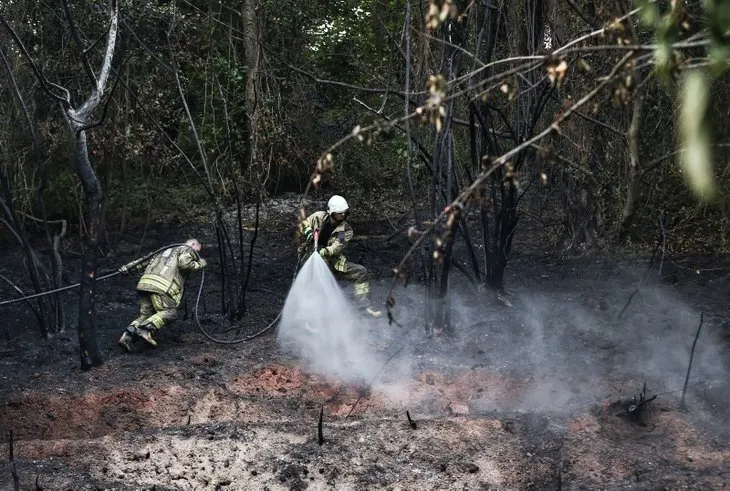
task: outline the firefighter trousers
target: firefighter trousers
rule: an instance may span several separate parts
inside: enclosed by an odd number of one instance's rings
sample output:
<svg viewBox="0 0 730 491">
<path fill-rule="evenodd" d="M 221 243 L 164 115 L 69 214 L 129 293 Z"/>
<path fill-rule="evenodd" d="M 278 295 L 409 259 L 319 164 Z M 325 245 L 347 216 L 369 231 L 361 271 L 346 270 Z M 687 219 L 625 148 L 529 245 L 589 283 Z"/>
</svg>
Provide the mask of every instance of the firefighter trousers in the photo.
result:
<svg viewBox="0 0 730 491">
<path fill-rule="evenodd" d="M 177 318 L 177 303 L 171 298 L 162 294 L 139 291 L 139 317 L 132 322 L 133 326 L 146 328 L 150 330 L 158 331 Z"/>
</svg>

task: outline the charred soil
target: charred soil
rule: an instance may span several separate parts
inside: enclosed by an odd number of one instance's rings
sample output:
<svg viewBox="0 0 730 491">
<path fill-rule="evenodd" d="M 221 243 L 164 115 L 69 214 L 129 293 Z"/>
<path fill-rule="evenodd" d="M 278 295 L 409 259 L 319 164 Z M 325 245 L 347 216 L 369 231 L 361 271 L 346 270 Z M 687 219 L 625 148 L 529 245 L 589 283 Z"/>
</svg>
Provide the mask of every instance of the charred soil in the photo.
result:
<svg viewBox="0 0 730 491">
<path fill-rule="evenodd" d="M 80 372 L 74 327 L 49 339 L 40 338 L 25 304 L 13 304 L 4 310 L 0 344 L 0 425 L 5 441 L 12 430 L 14 459 L 1 454 L 0 489 L 13 489 L 16 475 L 21 489 L 360 489 L 722 489 L 730 480 L 728 338 L 728 259 L 675 258 L 664 265 L 665 274 L 641 283 L 649 258 L 563 257 L 534 250 L 511 258 L 508 284 L 513 293 L 513 307 L 504 307 L 487 291 L 466 283 L 457 271 L 452 287 L 453 332 L 430 335 L 423 328 L 423 293 L 416 277 L 408 287 L 395 287 L 397 326 L 384 319 L 362 319 L 372 338 L 372 348 L 390 360 L 369 384 L 349 385 L 323 374 L 317 374 L 277 347 L 275 326 L 249 342 L 224 346 L 210 341 L 200 331 L 193 312 L 200 276 L 191 278 L 187 294 L 187 314 L 157 336 L 159 347 L 126 354 L 115 343 L 136 312 L 135 277 L 118 277 L 98 284 L 98 334 L 106 359 L 104 366 Z M 292 231 L 272 228 L 261 232 L 256 244 L 246 315 L 235 325 L 219 320 L 221 289 L 213 246 L 204 252 L 211 261 L 198 310 L 201 327 L 229 340 L 259 332 L 276 318 L 291 284 L 295 259 Z M 408 240 L 385 223 L 354 224 L 357 234 L 348 256 L 372 270 L 375 300 L 383 304 L 391 285 L 392 270 L 408 248 Z M 122 242 L 104 260 L 103 267 L 113 268 L 142 253 L 181 239 L 176 227 Z M 705 313 L 684 408 L 680 406 L 681 389 L 701 311 Z M 646 383 L 647 396 L 658 395 L 635 415 L 627 409 Z M 75 292 L 67 293 L 69 325 L 74 326 Z M 5 269 L 19 268 L 18 251 L 7 254 Z M 642 285 L 623 315 L 619 314 L 638 285 Z M 208 245 L 215 240 L 198 233 Z"/>
</svg>

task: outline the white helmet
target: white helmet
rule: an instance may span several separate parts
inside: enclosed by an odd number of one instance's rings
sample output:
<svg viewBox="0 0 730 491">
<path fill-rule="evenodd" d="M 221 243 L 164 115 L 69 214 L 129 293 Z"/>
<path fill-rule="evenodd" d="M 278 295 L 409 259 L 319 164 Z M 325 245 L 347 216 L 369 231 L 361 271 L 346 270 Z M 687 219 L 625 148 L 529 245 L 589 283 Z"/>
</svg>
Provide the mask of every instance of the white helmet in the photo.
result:
<svg viewBox="0 0 730 491">
<path fill-rule="evenodd" d="M 329 214 L 338 213 L 342 213 L 347 212 L 349 208 L 347 203 L 345 199 L 341 196 L 337 195 L 333 195 L 329 200 L 327 206 L 327 210 Z"/>
</svg>

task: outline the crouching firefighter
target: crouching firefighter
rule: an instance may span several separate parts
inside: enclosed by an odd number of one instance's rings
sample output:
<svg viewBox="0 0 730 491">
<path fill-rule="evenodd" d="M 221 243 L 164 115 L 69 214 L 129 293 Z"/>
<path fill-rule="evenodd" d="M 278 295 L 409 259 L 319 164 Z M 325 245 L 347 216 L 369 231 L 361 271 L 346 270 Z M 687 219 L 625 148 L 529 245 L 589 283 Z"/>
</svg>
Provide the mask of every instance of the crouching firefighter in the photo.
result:
<svg viewBox="0 0 730 491">
<path fill-rule="evenodd" d="M 347 221 L 349 210 L 348 204 L 342 196 L 334 195 L 328 200 L 327 211 L 317 211 L 310 215 L 300 223 L 300 232 L 304 235 L 305 243 L 300 249 L 299 253 L 300 262 L 304 262 L 314 250 L 314 244 L 318 248 L 317 252 L 325 260 L 336 279 L 353 282 L 354 286 L 355 297 L 360 307 L 367 313 L 375 317 L 380 317 L 381 312 L 371 307 L 369 292 L 369 276 L 368 271 L 364 266 L 348 261 L 342 253 L 353 236 L 353 230 Z"/>
<path fill-rule="evenodd" d="M 134 261 L 118 269 L 122 274 L 145 269 L 136 287 L 139 297 L 139 316 L 125 330 L 118 342 L 120 346 L 128 352 L 134 352 L 134 342 L 141 338 L 154 348 L 158 345 L 153 336 L 158 331 L 177 318 L 177 310 L 183 296 L 185 282 L 189 273 L 204 268 L 207 262 L 199 256 L 201 245 L 197 239 L 188 239 L 185 244 L 169 248 L 143 262 Z"/>
</svg>

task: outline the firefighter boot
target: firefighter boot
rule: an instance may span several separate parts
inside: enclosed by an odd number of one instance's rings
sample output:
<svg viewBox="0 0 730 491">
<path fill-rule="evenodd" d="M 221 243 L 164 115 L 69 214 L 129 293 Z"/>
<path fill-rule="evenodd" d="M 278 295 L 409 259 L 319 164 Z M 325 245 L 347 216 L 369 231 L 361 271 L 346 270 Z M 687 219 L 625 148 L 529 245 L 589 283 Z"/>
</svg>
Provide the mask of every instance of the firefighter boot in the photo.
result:
<svg viewBox="0 0 730 491">
<path fill-rule="evenodd" d="M 382 313 L 382 311 L 378 310 L 376 310 L 370 306 L 367 306 L 365 309 L 366 313 L 376 318 L 377 318 L 381 317 Z"/>
<path fill-rule="evenodd" d="M 149 327 L 145 326 L 135 327 L 135 332 L 137 336 L 138 336 L 146 342 L 153 347 L 157 347 L 157 342 L 153 339 L 152 334 L 154 332 L 154 328 Z"/>
<path fill-rule="evenodd" d="M 382 316 L 382 312 L 373 308 L 368 296 L 364 294 L 359 300 L 360 309 L 367 314 L 373 317 L 378 318 Z"/>
<path fill-rule="evenodd" d="M 135 351 L 134 344 L 134 338 L 132 334 L 126 330 L 125 331 L 120 338 L 118 342 L 119 346 L 123 348 L 126 352 L 130 353 Z"/>
<path fill-rule="evenodd" d="M 355 296 L 357 300 L 361 310 L 370 315 L 376 318 L 380 317 L 382 314 L 382 312 L 373 308 L 370 301 L 369 294 L 369 283 L 366 281 L 355 282 L 354 288 L 355 292 Z"/>
</svg>

